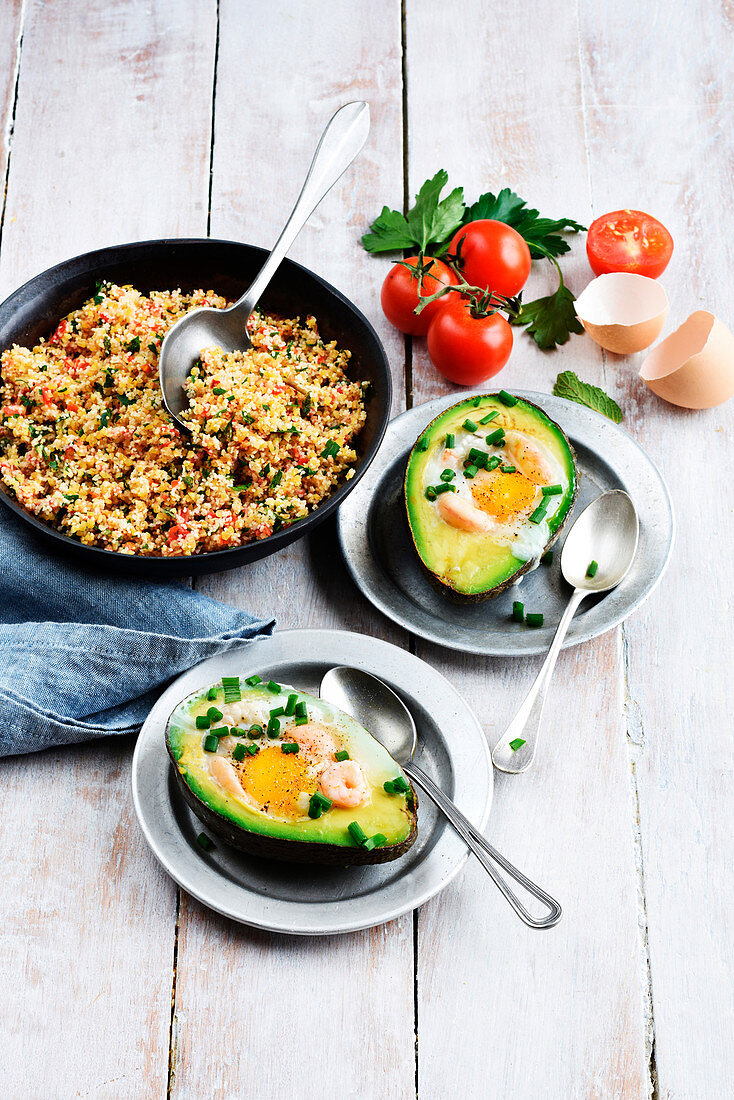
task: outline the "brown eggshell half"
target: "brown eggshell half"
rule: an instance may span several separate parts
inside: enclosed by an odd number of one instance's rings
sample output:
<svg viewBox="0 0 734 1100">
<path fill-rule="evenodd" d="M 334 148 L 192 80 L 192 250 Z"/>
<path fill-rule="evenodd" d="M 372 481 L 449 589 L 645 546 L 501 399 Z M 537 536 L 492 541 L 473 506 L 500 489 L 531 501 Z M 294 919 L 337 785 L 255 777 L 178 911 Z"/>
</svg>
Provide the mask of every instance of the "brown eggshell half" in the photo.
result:
<svg viewBox="0 0 734 1100">
<path fill-rule="evenodd" d="M 636 353 L 650 346 L 662 331 L 668 311 L 668 300 L 664 289 L 658 281 L 632 273 L 619 272 L 600 275 L 589 284 L 575 302 L 575 310 L 586 331 L 595 342 L 605 349 L 618 354 Z"/>
<path fill-rule="evenodd" d="M 689 409 L 703 409 L 720 405 L 734 395 L 734 334 L 709 311 L 699 310 L 692 314 L 644 359 L 639 376 L 655 394 L 670 403 Z"/>
</svg>

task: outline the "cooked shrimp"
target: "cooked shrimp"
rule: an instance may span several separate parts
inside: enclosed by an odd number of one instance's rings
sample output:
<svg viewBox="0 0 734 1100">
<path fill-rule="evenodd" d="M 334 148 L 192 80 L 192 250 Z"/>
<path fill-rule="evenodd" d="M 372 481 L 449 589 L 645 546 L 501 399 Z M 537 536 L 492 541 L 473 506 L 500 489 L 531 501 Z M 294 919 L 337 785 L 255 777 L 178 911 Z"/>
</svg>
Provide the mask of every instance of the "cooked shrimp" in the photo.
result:
<svg viewBox="0 0 734 1100">
<path fill-rule="evenodd" d="M 469 499 L 453 493 L 445 493 L 438 498 L 437 505 L 439 513 L 445 522 L 460 530 L 475 533 L 487 531 L 492 526 L 487 516 Z"/>
<path fill-rule="evenodd" d="M 336 749 L 336 744 L 330 729 L 318 722 L 312 721 L 300 726 L 294 726 L 288 731 L 288 735 L 295 741 L 307 752 L 314 756 L 327 758 L 332 757 Z"/>
<path fill-rule="evenodd" d="M 322 792 L 337 807 L 351 809 L 363 804 L 367 798 L 369 791 L 361 766 L 356 761 L 349 760 L 332 763 L 321 774 L 319 781 Z"/>
<path fill-rule="evenodd" d="M 237 771 L 228 759 L 221 755 L 211 754 L 209 761 L 209 770 L 214 779 L 230 794 L 241 799 L 245 796 Z"/>
<path fill-rule="evenodd" d="M 554 479 L 554 470 L 547 458 L 544 447 L 527 434 L 519 431 L 510 430 L 506 432 L 504 450 L 508 458 L 520 471 L 527 479 L 537 485 L 546 485 L 552 483 Z"/>
</svg>

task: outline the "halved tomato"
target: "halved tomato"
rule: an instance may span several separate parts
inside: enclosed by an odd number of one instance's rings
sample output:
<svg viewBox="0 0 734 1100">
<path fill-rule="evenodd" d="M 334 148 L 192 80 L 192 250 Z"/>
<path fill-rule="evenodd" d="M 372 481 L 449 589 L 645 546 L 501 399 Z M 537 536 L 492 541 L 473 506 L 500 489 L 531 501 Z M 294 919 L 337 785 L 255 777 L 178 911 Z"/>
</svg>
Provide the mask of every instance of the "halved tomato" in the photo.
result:
<svg viewBox="0 0 734 1100">
<path fill-rule="evenodd" d="M 673 251 L 673 238 L 665 226 L 655 218 L 639 210 L 624 209 L 611 212 L 596 219 L 589 228 L 587 238 L 587 256 L 595 275 L 617 272 L 629 272 L 653 278 L 659 277 L 667 266 Z"/>
</svg>

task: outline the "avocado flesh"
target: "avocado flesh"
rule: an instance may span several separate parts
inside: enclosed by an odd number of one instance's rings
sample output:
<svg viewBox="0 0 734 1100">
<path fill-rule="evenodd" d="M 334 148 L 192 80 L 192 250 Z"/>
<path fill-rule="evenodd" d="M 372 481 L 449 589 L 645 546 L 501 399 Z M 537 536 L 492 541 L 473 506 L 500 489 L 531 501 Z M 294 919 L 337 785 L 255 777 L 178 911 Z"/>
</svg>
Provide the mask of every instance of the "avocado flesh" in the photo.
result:
<svg viewBox="0 0 734 1100">
<path fill-rule="evenodd" d="M 213 706 L 225 714 L 214 726 L 233 725 L 221 685 L 194 693 L 178 705 L 169 720 L 165 736 L 178 787 L 190 807 L 214 834 L 235 846 L 258 856 L 303 862 L 353 864 L 386 862 L 403 854 L 415 841 L 417 800 L 411 787 L 410 796 L 385 792 L 383 783 L 405 774 L 382 746 L 350 716 L 308 694 L 297 692 L 299 701 L 306 704 L 310 721 L 327 725 L 340 749 L 346 749 L 351 759 L 360 763 L 371 790 L 367 804 L 349 809 L 333 806 L 317 818 L 308 817 L 307 810 L 270 812 L 225 789 L 211 774 L 209 766 L 212 754 L 202 748 L 208 731 L 197 728 L 195 720 Z M 260 745 L 260 752 L 275 752 L 286 768 L 293 758 L 280 752 L 281 741 L 298 741 L 298 730 L 293 718 L 281 717 L 281 737 L 272 740 L 265 736 L 254 740 L 244 736 L 221 741 L 219 753 L 231 761 L 233 745 L 240 741 Z M 262 684 L 252 688 L 242 685 L 240 689 L 243 703 L 250 708 L 259 724 L 265 725 L 269 710 L 282 706 L 296 689 L 283 685 L 280 695 L 271 693 Z M 369 851 L 357 845 L 346 827 L 356 820 L 368 837 L 382 833 L 387 842 Z M 305 788 L 307 795 L 319 789 L 316 779 Z M 242 767 L 255 757 L 245 756 Z M 237 724 L 244 729 L 250 723 L 246 721 Z"/>
<path fill-rule="evenodd" d="M 405 498 L 408 521 L 415 550 L 432 580 L 457 598 L 480 599 L 491 598 L 503 592 L 536 564 L 540 556 L 553 544 L 570 512 L 579 489 L 574 452 L 563 430 L 534 403 L 518 398 L 515 406 L 507 407 L 496 394 L 486 394 L 476 403 L 476 398 L 469 398 L 447 409 L 431 422 L 416 442 L 409 456 L 405 480 Z M 446 447 L 446 434 L 465 435 L 464 423 L 467 419 L 478 425 L 476 446 L 480 449 L 493 450 L 484 440 L 497 427 L 525 432 L 543 443 L 562 470 L 563 493 L 553 499 L 553 512 L 547 517 L 542 549 L 531 559 L 514 554 L 512 546 L 496 542 L 490 534 L 461 531 L 443 521 L 435 505 L 425 497 L 428 467 L 434 466 L 437 450 Z M 499 414 L 486 426 L 478 423 L 493 410 Z"/>
</svg>

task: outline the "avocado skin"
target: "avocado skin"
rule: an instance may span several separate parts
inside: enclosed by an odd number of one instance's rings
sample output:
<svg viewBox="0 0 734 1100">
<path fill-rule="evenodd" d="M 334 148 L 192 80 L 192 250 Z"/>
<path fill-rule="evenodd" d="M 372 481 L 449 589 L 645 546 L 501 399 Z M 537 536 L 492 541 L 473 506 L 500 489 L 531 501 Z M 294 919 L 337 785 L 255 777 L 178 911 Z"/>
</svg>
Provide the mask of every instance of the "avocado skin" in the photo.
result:
<svg viewBox="0 0 734 1100">
<path fill-rule="evenodd" d="M 376 848 L 370 851 L 357 846 L 330 844 L 307 841 L 284 840 L 255 833 L 234 824 L 212 809 L 190 789 L 179 769 L 175 755 L 166 736 L 166 745 L 171 761 L 176 786 L 189 807 L 204 825 L 217 837 L 233 847 L 255 856 L 286 862 L 305 863 L 335 866 L 351 866 L 386 863 L 401 857 L 411 848 L 417 837 L 417 795 L 411 783 L 413 799 L 412 828 L 408 836 L 400 843 Z"/>
<path fill-rule="evenodd" d="M 463 593 L 441 579 L 438 574 L 428 568 L 419 550 L 410 520 L 408 505 L 408 481 L 410 470 L 410 463 L 415 447 L 415 443 L 408 456 L 404 478 L 404 500 L 407 521 L 413 547 L 422 569 L 436 590 L 456 603 L 463 605 L 481 602 L 497 597 L 513 586 L 521 576 L 530 571 L 533 564 L 533 560 L 524 563 L 512 574 L 499 584 L 481 592 L 473 593 Z M 562 437 L 572 459 L 575 473 L 573 492 L 565 517 L 544 547 L 544 553 L 551 549 L 561 533 L 577 499 L 579 487 L 578 469 L 575 452 L 567 435 L 557 422 L 553 421 L 554 426 Z M 418 439 L 430 434 L 438 422 L 451 410 L 465 402 L 457 402 L 456 405 L 442 411 L 421 432 Z M 543 409 L 535 403 L 522 397 L 523 405 L 537 410 L 547 417 Z M 498 394 L 482 394 L 482 398 L 496 398 Z M 468 410 L 475 397 L 465 399 Z"/>
</svg>

